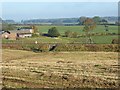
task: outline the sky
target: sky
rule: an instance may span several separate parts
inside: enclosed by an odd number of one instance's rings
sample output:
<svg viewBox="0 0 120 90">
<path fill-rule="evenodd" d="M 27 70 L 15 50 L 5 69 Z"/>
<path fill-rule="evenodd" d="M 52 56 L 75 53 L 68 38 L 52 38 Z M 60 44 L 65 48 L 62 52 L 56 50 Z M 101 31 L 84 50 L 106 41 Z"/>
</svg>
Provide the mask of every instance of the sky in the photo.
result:
<svg viewBox="0 0 120 90">
<path fill-rule="evenodd" d="M 73 2 L 73 0 L 0 0 L 0 2 Z M 74 0 L 74 2 L 119 2 L 119 0 Z"/>
<path fill-rule="evenodd" d="M 118 14 L 118 3 L 116 2 L 2 2 L 2 16 L 0 16 L 4 19 L 12 19 L 16 21 L 32 19 L 38 19 L 55 18 L 68 18 L 75 17 L 86 16 L 90 17 L 97 16 L 117 16 Z"/>
</svg>

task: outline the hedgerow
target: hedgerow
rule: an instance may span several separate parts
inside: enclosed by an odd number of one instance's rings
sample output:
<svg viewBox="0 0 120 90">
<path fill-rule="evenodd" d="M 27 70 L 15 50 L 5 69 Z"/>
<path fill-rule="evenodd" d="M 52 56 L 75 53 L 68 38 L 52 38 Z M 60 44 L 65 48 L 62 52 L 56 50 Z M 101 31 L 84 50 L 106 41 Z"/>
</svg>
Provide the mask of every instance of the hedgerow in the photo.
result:
<svg viewBox="0 0 120 90">
<path fill-rule="evenodd" d="M 51 51 L 97 51 L 95 52 L 99 51 L 112 52 L 120 52 L 120 45 L 118 44 L 85 44 L 71 43 L 72 44 L 68 43 L 70 44 L 58 43 L 54 46 L 56 47 Z M 37 51 L 42 52 L 46 52 L 50 51 L 50 49 L 52 45 L 51 43 L 45 43 L 33 44 L 35 43 L 20 44 L 11 43 L 9 44 L 2 44 L 2 48 L 16 49 L 21 50 Z"/>
</svg>

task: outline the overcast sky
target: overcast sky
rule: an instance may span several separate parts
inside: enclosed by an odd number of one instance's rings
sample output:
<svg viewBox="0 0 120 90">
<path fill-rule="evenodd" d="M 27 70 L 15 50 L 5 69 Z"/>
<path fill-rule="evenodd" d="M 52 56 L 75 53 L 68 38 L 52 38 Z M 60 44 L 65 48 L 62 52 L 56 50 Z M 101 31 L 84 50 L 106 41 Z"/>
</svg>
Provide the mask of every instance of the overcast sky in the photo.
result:
<svg viewBox="0 0 120 90">
<path fill-rule="evenodd" d="M 116 2 L 73 2 L 75 3 L 71 2 L 3 2 L 2 5 L 2 18 L 5 19 L 14 19 L 12 20 L 19 21 L 25 19 L 26 21 L 26 19 L 47 18 L 67 18 L 72 17 L 89 16 L 91 17 L 96 16 L 117 16 L 118 14 L 118 3 Z"/>
</svg>

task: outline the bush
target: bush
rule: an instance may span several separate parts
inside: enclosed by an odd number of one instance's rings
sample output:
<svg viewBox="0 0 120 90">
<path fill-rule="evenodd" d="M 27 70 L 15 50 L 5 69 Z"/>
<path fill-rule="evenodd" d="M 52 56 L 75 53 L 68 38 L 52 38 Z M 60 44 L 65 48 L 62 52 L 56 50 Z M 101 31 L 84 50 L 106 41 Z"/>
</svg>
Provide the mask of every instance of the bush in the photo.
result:
<svg viewBox="0 0 120 90">
<path fill-rule="evenodd" d="M 42 52 L 48 52 L 50 48 L 49 45 L 50 44 L 41 44 L 40 46 L 39 44 L 38 50 Z"/>
<path fill-rule="evenodd" d="M 38 45 L 32 43 L 30 44 L 26 44 L 22 46 L 24 50 L 28 50 L 28 51 L 32 50 L 33 51 L 37 50 L 38 46 Z"/>
<path fill-rule="evenodd" d="M 100 52 L 98 51 L 111 52 L 120 52 L 120 45 L 118 44 L 74 44 L 76 43 L 70 44 L 58 43 L 54 49 L 54 51 L 94 51 L 98 52 L 96 51 Z M 12 49 L 23 50 L 27 50 L 31 51 L 31 50 L 35 52 L 46 52 L 50 51 L 50 45 L 52 44 L 47 43 L 41 44 L 43 43 L 37 44 L 32 43 L 21 45 L 23 44 L 10 43 L 12 44 L 2 44 L 2 48 Z"/>
<path fill-rule="evenodd" d="M 85 45 L 86 49 L 86 51 L 100 51 L 100 50 L 99 46 L 98 46 L 94 44 L 87 44 L 89 45 Z"/>
<path fill-rule="evenodd" d="M 24 47 L 25 49 L 34 51 L 35 52 L 48 52 L 49 50 L 49 44 L 30 44 L 32 45 L 27 45 L 27 48 Z"/>
<path fill-rule="evenodd" d="M 72 32 L 68 30 L 68 31 L 65 32 L 65 36 L 67 37 L 71 37 L 72 36 Z"/>
<path fill-rule="evenodd" d="M 120 45 L 114 44 L 58 44 L 56 48 L 55 47 L 55 51 L 99 51 L 112 52 L 119 52 L 120 50 Z"/>
<path fill-rule="evenodd" d="M 72 32 L 72 36 L 73 38 L 77 38 L 78 35 L 77 32 Z"/>
<path fill-rule="evenodd" d="M 120 43 L 119 39 L 113 39 L 112 42 L 112 44 L 119 44 Z"/>
<path fill-rule="evenodd" d="M 117 33 L 112 33 L 112 35 L 117 35 Z"/>
<path fill-rule="evenodd" d="M 32 37 L 39 37 L 40 34 L 39 33 L 36 33 L 32 34 Z"/>
<path fill-rule="evenodd" d="M 77 38 L 78 34 L 77 32 L 66 31 L 65 34 L 66 37 Z"/>
<path fill-rule="evenodd" d="M 49 29 L 48 34 L 50 37 L 56 37 L 60 36 L 60 34 L 57 29 L 56 27 L 53 27 Z"/>
</svg>

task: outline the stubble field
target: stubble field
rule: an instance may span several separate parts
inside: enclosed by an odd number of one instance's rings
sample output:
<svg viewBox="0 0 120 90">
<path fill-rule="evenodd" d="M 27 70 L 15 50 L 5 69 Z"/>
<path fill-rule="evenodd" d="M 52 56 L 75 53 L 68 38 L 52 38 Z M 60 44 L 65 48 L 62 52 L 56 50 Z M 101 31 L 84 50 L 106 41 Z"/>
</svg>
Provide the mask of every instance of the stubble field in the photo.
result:
<svg viewBox="0 0 120 90">
<path fill-rule="evenodd" d="M 3 86 L 6 88 L 68 88 L 66 87 L 73 88 L 88 88 L 86 87 L 93 88 L 117 88 L 118 86 L 118 53 L 116 52 L 50 52 L 36 53 L 29 51 L 15 50 L 3 49 L 2 52 L 2 59 L 3 57 L 2 66 L 3 82 Z"/>
</svg>

